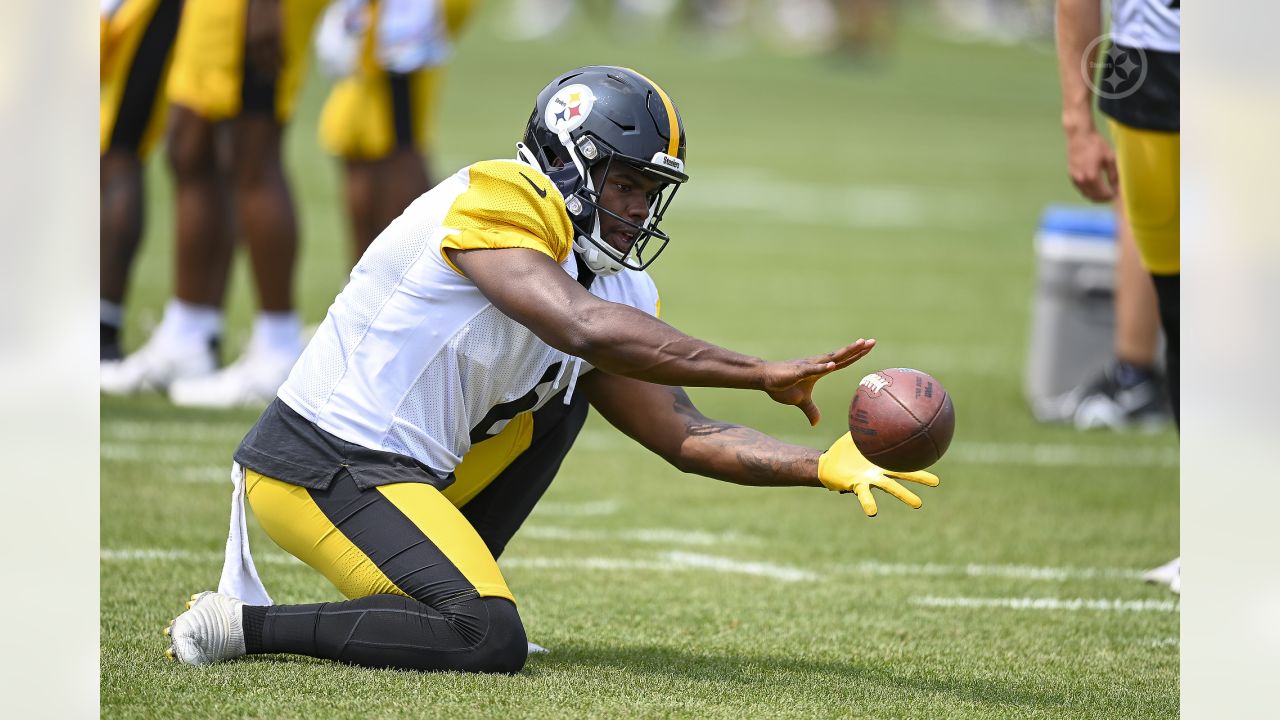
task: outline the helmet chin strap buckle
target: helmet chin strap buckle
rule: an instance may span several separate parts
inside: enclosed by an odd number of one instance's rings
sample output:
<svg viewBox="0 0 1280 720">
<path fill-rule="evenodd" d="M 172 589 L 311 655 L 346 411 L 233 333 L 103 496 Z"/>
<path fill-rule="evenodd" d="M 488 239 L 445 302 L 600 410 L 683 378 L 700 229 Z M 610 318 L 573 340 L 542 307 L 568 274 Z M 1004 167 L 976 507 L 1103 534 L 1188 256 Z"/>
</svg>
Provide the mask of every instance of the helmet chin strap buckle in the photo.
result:
<svg viewBox="0 0 1280 720">
<path fill-rule="evenodd" d="M 588 268 L 598 276 L 609 276 L 619 272 L 625 268 L 614 258 L 602 250 L 584 235 L 576 234 L 573 245 L 575 250 L 580 256 Z"/>
</svg>

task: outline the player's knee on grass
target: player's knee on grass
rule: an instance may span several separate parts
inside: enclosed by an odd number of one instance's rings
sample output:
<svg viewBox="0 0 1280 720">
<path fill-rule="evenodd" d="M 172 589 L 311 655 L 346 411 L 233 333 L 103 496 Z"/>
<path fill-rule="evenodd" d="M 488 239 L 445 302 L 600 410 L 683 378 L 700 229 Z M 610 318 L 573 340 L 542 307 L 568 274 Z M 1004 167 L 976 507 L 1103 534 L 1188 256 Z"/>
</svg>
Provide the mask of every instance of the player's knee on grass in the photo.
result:
<svg viewBox="0 0 1280 720">
<path fill-rule="evenodd" d="M 471 652 L 463 654 L 458 670 L 473 672 L 515 674 L 522 669 L 527 658 L 527 637 L 514 603 L 504 598 L 487 597 L 468 602 L 483 606 L 488 616 L 488 626 L 483 638 Z"/>
</svg>

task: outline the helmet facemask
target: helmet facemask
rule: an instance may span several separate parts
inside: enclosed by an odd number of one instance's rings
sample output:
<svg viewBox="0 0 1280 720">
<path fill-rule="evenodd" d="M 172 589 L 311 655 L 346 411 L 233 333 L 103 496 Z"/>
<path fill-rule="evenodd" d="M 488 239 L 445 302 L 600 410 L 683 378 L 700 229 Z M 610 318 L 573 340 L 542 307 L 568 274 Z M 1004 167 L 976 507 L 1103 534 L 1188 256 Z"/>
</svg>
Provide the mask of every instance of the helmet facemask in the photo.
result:
<svg viewBox="0 0 1280 720">
<path fill-rule="evenodd" d="M 682 168 L 680 161 L 658 152 L 653 161 L 644 161 L 622 155 L 600 139 L 585 133 L 575 141 L 564 143 L 576 181 L 572 192 L 566 194 L 566 208 L 576 229 L 574 245 L 590 269 L 598 275 L 614 274 L 622 269 L 644 270 L 664 251 L 670 237 L 658 227 L 685 176 L 660 162 L 665 161 Z M 648 195 L 648 215 L 640 224 L 603 206 L 605 187 L 597 187 L 596 177 L 603 186 L 616 164 L 626 166 L 640 176 L 659 181 L 660 185 Z M 610 218 L 632 235 L 631 245 L 624 253 L 602 236 L 602 215 Z"/>
</svg>

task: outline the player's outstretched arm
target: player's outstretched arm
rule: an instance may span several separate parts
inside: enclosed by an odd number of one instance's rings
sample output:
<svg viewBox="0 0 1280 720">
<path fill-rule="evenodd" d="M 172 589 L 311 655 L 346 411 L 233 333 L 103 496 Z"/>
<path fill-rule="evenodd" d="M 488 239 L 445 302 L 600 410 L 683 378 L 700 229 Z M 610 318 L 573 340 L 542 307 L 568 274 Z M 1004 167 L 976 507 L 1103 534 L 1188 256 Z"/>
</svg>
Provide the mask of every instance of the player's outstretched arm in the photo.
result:
<svg viewBox="0 0 1280 720">
<path fill-rule="evenodd" d="M 681 470 L 739 484 L 758 486 L 824 486 L 834 491 L 856 494 L 866 515 L 875 516 L 879 511 L 871 489 L 876 487 L 918 510 L 923 502 L 898 482 L 904 480 L 937 487 L 939 478 L 928 472 L 897 473 L 884 470 L 861 457 L 847 432 L 825 453 L 812 448 L 786 443 L 749 427 L 712 420 L 698 411 L 682 388 L 662 386 L 594 371 L 582 378 L 582 386 L 593 406 L 616 427 Z"/>
<path fill-rule="evenodd" d="M 751 428 L 708 418 L 696 408 L 683 388 L 655 384 L 598 371 L 583 375 L 579 384 L 593 406 L 614 426 L 680 470 L 739 484 L 758 486 L 821 486 L 818 476 L 820 451 L 808 447 L 786 443 Z"/>
<path fill-rule="evenodd" d="M 453 264 L 472 281 L 491 302 L 510 317 L 523 324 L 551 346 L 580 358 L 609 373 L 668 386 L 706 386 L 762 390 L 780 403 L 798 406 L 813 425 L 821 416 L 811 397 L 814 384 L 824 375 L 854 363 L 872 349 L 875 341 L 861 340 L 826 354 L 782 362 L 772 362 L 738 353 L 685 334 L 658 319 L 632 307 L 603 300 L 586 291 L 545 254 L 522 248 L 447 251 Z"/>
</svg>

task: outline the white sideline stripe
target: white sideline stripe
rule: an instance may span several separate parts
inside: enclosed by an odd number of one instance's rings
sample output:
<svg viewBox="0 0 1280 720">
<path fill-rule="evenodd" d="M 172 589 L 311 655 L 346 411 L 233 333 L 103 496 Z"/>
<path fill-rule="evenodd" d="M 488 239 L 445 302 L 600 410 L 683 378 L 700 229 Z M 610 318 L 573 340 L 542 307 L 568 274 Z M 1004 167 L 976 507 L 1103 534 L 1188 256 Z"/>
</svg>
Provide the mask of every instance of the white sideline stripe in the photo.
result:
<svg viewBox="0 0 1280 720">
<path fill-rule="evenodd" d="M 798 581 L 813 581 L 819 579 L 819 575 L 808 570 L 762 562 L 743 562 L 721 557 L 703 555 L 677 551 L 664 554 L 664 558 L 670 562 L 684 567 L 710 569 L 722 572 L 734 572 L 773 577 L 777 579 L 791 582 Z"/>
<path fill-rule="evenodd" d="M 220 552 L 154 549 L 146 548 L 134 548 L 132 549 L 104 549 L 100 551 L 100 560 L 105 561 L 174 561 L 204 563 L 221 565 L 224 559 L 224 554 Z M 275 552 L 257 552 L 253 554 L 255 563 L 286 565 L 304 565 L 301 561 L 291 555 Z"/>
<path fill-rule="evenodd" d="M 621 502 L 614 500 L 604 500 L 600 501 L 572 502 L 543 501 L 536 504 L 530 516 L 546 515 L 551 516 L 576 517 L 599 516 L 616 514 L 621 508 Z"/>
<path fill-rule="evenodd" d="M 726 544 L 735 545 L 757 545 L 762 542 L 759 538 L 732 532 L 724 533 L 715 533 L 664 528 L 644 528 L 612 531 L 576 529 L 552 526 L 529 525 L 520 529 L 519 537 L 543 540 L 587 541 L 626 541 L 644 543 L 660 543 L 703 546 Z"/>
<path fill-rule="evenodd" d="M 572 558 L 522 557 L 503 558 L 499 563 L 506 568 L 558 569 L 562 568 L 616 571 L 632 571 L 643 570 L 664 572 L 698 570 L 766 577 L 786 582 L 818 580 L 817 574 L 801 569 L 760 562 L 744 562 L 721 557 L 675 552 L 665 554 L 656 560 L 636 560 L 602 557 Z M 105 549 L 100 552 L 101 561 L 165 561 L 222 564 L 222 553 L 136 548 L 132 549 Z M 266 564 L 289 565 L 303 565 L 300 561 L 286 553 L 254 553 L 255 562 Z"/>
<path fill-rule="evenodd" d="M 976 564 L 954 565 L 927 563 L 922 564 L 900 563 L 886 563 L 867 561 L 852 565 L 840 565 L 832 568 L 832 572 L 847 572 L 872 576 L 927 576 L 994 577 L 1018 579 L 1057 581 L 1106 579 L 1141 580 L 1143 571 L 1135 569 L 1072 567 L 1049 567 L 1018 565 Z"/>
<path fill-rule="evenodd" d="M 993 598 L 918 596 L 909 599 L 912 604 L 930 607 L 953 608 L 991 608 L 1021 610 L 1077 611 L 1081 610 L 1100 611 L 1148 612 L 1180 612 L 1180 606 L 1178 602 L 1167 600 L 1137 600 L 1076 598 L 1072 599 L 1048 598 Z"/>
</svg>

